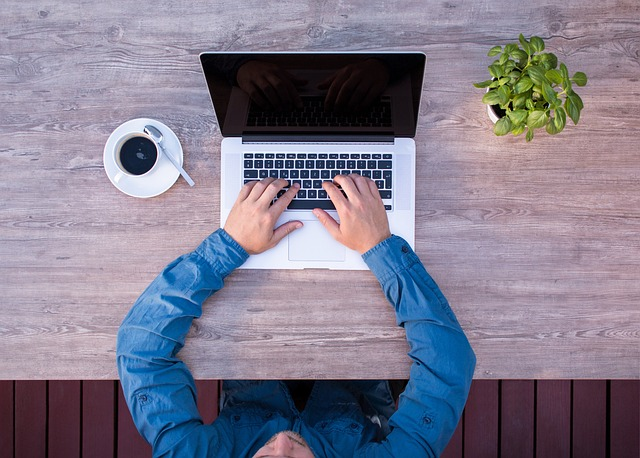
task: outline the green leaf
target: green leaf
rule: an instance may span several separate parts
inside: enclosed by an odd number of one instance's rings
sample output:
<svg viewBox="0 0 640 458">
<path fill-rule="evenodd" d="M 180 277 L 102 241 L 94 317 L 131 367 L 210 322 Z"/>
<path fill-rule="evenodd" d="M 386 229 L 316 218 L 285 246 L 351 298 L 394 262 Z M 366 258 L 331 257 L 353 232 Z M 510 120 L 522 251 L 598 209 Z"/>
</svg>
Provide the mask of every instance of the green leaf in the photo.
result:
<svg viewBox="0 0 640 458">
<path fill-rule="evenodd" d="M 517 44 L 511 43 L 504 46 L 504 53 L 509 54 L 510 54 L 516 50 L 518 49 L 518 48 Z"/>
<path fill-rule="evenodd" d="M 484 104 L 491 105 L 496 105 L 500 104 L 500 95 L 499 95 L 497 90 L 490 90 L 483 96 L 482 101 Z"/>
<path fill-rule="evenodd" d="M 576 93 L 568 96 L 565 102 L 565 108 L 567 113 L 575 125 L 579 122 L 581 109 L 578 104 L 579 103 L 576 98 L 577 97 Z"/>
<path fill-rule="evenodd" d="M 540 55 L 540 61 L 547 70 L 556 68 L 558 64 L 558 60 L 555 54 L 551 53 L 544 53 Z"/>
<path fill-rule="evenodd" d="M 562 74 L 559 70 L 553 69 L 546 71 L 545 75 L 548 80 L 555 84 L 560 85 L 563 83 L 563 79 Z"/>
<path fill-rule="evenodd" d="M 511 131 L 511 122 L 507 116 L 500 118 L 496 123 L 494 127 L 494 131 L 495 135 L 500 136 L 501 136 L 505 135 Z"/>
<path fill-rule="evenodd" d="M 473 83 L 473 85 L 477 88 L 486 88 L 490 86 L 490 85 L 493 81 L 492 79 L 477 83 Z"/>
<path fill-rule="evenodd" d="M 533 48 L 534 52 L 538 52 L 538 53 L 542 52 L 545 48 L 545 46 L 544 42 L 541 38 L 536 36 L 532 36 L 530 40 L 531 47 Z"/>
<path fill-rule="evenodd" d="M 504 73 L 506 74 L 510 74 L 512 71 L 513 70 L 517 68 L 517 66 L 515 62 L 511 60 L 508 60 L 504 65 Z"/>
<path fill-rule="evenodd" d="M 532 88 L 534 84 L 533 83 L 530 77 L 524 76 L 516 84 L 514 88 L 514 92 L 517 94 L 520 94 L 525 92 Z"/>
<path fill-rule="evenodd" d="M 520 34 L 519 37 L 519 41 L 524 51 L 530 56 L 532 53 L 531 47 L 529 43 L 526 39 L 523 34 Z"/>
<path fill-rule="evenodd" d="M 527 98 L 525 101 L 526 108 L 531 111 L 535 109 L 534 103 L 532 99 L 531 98 Z"/>
<path fill-rule="evenodd" d="M 492 77 L 496 78 L 500 78 L 504 75 L 504 71 L 502 66 L 496 63 L 494 63 L 488 67 L 490 73 Z"/>
<path fill-rule="evenodd" d="M 573 77 L 572 79 L 578 86 L 582 87 L 586 85 L 587 83 L 587 77 L 585 73 L 581 72 L 576 72 Z"/>
<path fill-rule="evenodd" d="M 493 46 L 489 51 L 487 55 L 490 57 L 493 57 L 501 53 L 502 51 L 502 47 L 500 46 Z"/>
<path fill-rule="evenodd" d="M 584 105 L 582 100 L 580 96 L 574 92 L 573 92 L 569 95 L 574 98 L 574 102 L 575 102 L 577 107 L 581 110 L 584 108 Z"/>
<path fill-rule="evenodd" d="M 550 84 L 549 84 L 545 82 L 542 85 L 542 93 L 545 100 L 547 102 L 550 104 L 554 104 L 557 99 L 557 94 L 553 89 Z"/>
<path fill-rule="evenodd" d="M 542 67 L 536 66 L 532 66 L 527 69 L 528 74 L 535 85 L 540 86 L 544 82 L 548 82 L 545 75 L 545 71 Z"/>
<path fill-rule="evenodd" d="M 558 130 L 557 128 L 553 122 L 549 123 L 548 123 L 545 128 L 548 134 L 549 133 L 550 135 L 554 135 L 560 132 Z"/>
<path fill-rule="evenodd" d="M 526 105 L 526 101 L 529 100 L 530 94 L 527 92 L 524 93 L 515 95 L 515 96 L 512 100 L 512 105 L 514 110 L 526 108 L 525 107 Z"/>
<path fill-rule="evenodd" d="M 530 127 L 529 128 L 527 131 L 526 137 L 526 141 L 529 142 L 533 139 L 534 135 L 534 129 Z"/>
<path fill-rule="evenodd" d="M 560 70 L 564 78 L 569 79 L 569 75 L 568 70 L 565 64 L 561 62 L 560 66 Z"/>
<path fill-rule="evenodd" d="M 524 124 L 527 120 L 528 116 L 528 110 L 519 109 L 507 112 L 507 114 L 513 124 L 516 125 Z"/>
<path fill-rule="evenodd" d="M 525 130 L 526 129 L 526 125 L 523 124 L 512 128 L 512 134 L 515 136 L 521 135 Z"/>
<path fill-rule="evenodd" d="M 528 114 L 527 125 L 531 128 L 539 128 L 544 126 L 549 120 L 549 116 L 545 111 L 537 110 L 532 112 Z"/>
<path fill-rule="evenodd" d="M 559 132 L 563 130 L 566 124 L 566 114 L 565 110 L 561 107 L 560 107 L 555 110 L 554 111 L 554 120 L 553 120 L 555 125 L 558 129 Z"/>
<path fill-rule="evenodd" d="M 521 63 L 527 62 L 528 58 L 528 54 L 520 49 L 517 49 L 509 53 L 510 58 L 516 60 Z"/>
<path fill-rule="evenodd" d="M 507 86 L 501 86 L 501 87 L 497 89 L 498 94 L 500 98 L 500 105 L 504 107 L 508 104 L 511 97 L 511 91 L 509 87 Z"/>
<path fill-rule="evenodd" d="M 559 108 L 554 111 L 554 116 L 551 120 L 551 122 L 546 125 L 546 130 L 549 134 L 554 135 L 560 133 L 564 129 L 566 122 L 566 113 L 563 108 Z"/>
</svg>

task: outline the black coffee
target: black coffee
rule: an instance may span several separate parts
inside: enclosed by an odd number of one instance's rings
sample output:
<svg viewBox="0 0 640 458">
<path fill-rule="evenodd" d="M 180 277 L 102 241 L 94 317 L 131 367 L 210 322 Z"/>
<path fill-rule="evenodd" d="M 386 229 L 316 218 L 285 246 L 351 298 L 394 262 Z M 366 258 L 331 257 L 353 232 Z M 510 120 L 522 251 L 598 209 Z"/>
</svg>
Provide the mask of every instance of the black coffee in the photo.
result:
<svg viewBox="0 0 640 458">
<path fill-rule="evenodd" d="M 157 159 L 157 152 L 156 145 L 146 137 L 136 136 L 125 141 L 121 147 L 120 152 L 120 162 L 123 168 L 128 172 L 134 175 L 141 175 L 149 171 L 154 165 Z"/>
</svg>

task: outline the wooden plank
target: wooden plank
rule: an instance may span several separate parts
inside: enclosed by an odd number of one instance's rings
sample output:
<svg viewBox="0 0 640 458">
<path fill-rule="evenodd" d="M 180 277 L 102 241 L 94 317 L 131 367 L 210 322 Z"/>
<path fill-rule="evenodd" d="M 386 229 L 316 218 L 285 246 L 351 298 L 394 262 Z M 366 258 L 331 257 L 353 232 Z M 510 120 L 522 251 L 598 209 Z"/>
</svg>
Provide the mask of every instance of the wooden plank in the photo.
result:
<svg viewBox="0 0 640 458">
<path fill-rule="evenodd" d="M 501 456 L 512 458 L 532 458 L 534 454 L 535 418 L 535 382 L 531 380 L 501 380 L 500 425 L 500 450 Z"/>
<path fill-rule="evenodd" d="M 464 456 L 485 457 L 494 457 L 498 455 L 499 439 L 499 382 L 495 380 L 474 380 L 472 384 L 464 415 Z"/>
<path fill-rule="evenodd" d="M 115 454 L 116 414 L 117 394 L 115 381 L 111 380 L 82 381 L 82 456 L 97 458 L 113 458 Z"/>
<path fill-rule="evenodd" d="M 47 431 L 47 381 L 15 381 L 15 457 L 41 457 L 46 456 L 47 445 L 46 441 Z"/>
<path fill-rule="evenodd" d="M 0 449 L 9 457 L 14 456 L 14 381 L 1 380 L 0 383 Z"/>
<path fill-rule="evenodd" d="M 209 424 L 215 420 L 218 416 L 219 394 L 219 389 L 220 381 L 216 380 L 196 380 L 197 402 L 199 411 L 204 423 Z"/>
<path fill-rule="evenodd" d="M 572 444 L 573 456 L 579 457 L 584 456 L 606 456 L 607 446 L 607 382 L 603 380 L 573 380 Z"/>
<path fill-rule="evenodd" d="M 464 412 L 462 418 L 461 418 L 451 439 L 441 456 L 441 458 L 463 458 L 463 422 Z"/>
<path fill-rule="evenodd" d="M 81 381 L 50 381 L 48 393 L 48 458 L 81 457 Z"/>
<path fill-rule="evenodd" d="M 638 458 L 640 454 L 640 380 L 612 380 L 610 384 L 610 458 Z"/>
<path fill-rule="evenodd" d="M 121 385 L 118 384 L 117 441 L 117 454 L 118 458 L 131 458 L 148 457 L 152 456 L 151 446 L 147 443 L 138 432 L 132 419 L 125 400 Z"/>
<path fill-rule="evenodd" d="M 562 458 L 570 456 L 571 448 L 571 380 L 542 380 L 537 382 L 536 393 L 536 456 L 548 458 Z"/>
</svg>

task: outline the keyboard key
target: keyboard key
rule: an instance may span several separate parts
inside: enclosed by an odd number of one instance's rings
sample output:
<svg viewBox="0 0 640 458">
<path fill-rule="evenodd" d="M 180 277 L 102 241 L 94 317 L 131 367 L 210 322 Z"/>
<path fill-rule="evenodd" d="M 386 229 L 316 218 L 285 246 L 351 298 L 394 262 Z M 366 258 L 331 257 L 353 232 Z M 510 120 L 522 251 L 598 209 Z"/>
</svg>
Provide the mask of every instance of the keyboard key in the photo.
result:
<svg viewBox="0 0 640 458">
<path fill-rule="evenodd" d="M 244 173 L 244 178 L 258 178 L 258 170 L 245 170 Z"/>
<path fill-rule="evenodd" d="M 391 199 L 391 191 L 389 190 L 380 190 L 379 192 L 382 199 Z"/>
<path fill-rule="evenodd" d="M 392 167 L 392 161 L 381 160 L 379 161 L 378 162 L 378 168 L 381 169 L 391 169 Z"/>
<path fill-rule="evenodd" d="M 294 199 L 288 207 L 288 209 L 309 210 L 317 208 L 328 210 L 335 210 L 335 206 L 333 204 L 331 200 L 327 199 L 316 200 Z"/>
</svg>

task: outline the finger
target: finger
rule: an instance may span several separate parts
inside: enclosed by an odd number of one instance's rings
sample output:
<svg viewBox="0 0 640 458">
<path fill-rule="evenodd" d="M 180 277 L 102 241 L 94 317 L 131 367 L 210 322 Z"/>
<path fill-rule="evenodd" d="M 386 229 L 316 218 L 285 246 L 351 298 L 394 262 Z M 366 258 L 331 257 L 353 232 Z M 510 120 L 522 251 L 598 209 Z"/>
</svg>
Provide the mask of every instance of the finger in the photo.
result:
<svg viewBox="0 0 640 458">
<path fill-rule="evenodd" d="M 263 95 L 267 100 L 271 109 L 278 110 L 282 110 L 282 104 L 279 96 L 277 92 L 271 84 L 270 82 L 266 81 L 259 86 L 261 90 Z"/>
<path fill-rule="evenodd" d="M 367 179 L 367 184 L 368 184 L 371 195 L 378 200 L 382 201 L 381 196 L 380 198 L 380 193 L 374 181 L 369 179 Z"/>
<path fill-rule="evenodd" d="M 336 220 L 325 211 L 321 209 L 317 208 L 313 210 L 313 213 L 333 238 L 338 241 L 341 237 L 340 226 Z"/>
<path fill-rule="evenodd" d="M 288 185 L 288 181 L 283 179 L 276 179 L 269 183 L 268 185 L 264 190 L 262 194 L 257 200 L 265 204 L 270 205 L 271 201 L 275 198 L 281 189 Z"/>
<path fill-rule="evenodd" d="M 347 78 L 346 72 L 342 71 L 335 75 L 335 77 L 330 86 L 328 90 L 327 94 L 325 98 L 325 108 L 329 111 L 333 109 L 339 95 L 341 91 L 343 85 Z"/>
<path fill-rule="evenodd" d="M 347 201 L 341 190 L 340 190 L 331 182 L 327 181 L 322 184 L 323 188 L 327 193 L 330 199 L 333 203 L 336 208 L 336 210 L 340 211 L 346 205 Z"/>
<path fill-rule="evenodd" d="M 251 89 L 247 90 L 250 97 L 261 109 L 266 110 L 270 108 L 269 102 L 263 96 L 259 88 L 255 84 L 251 84 Z"/>
<path fill-rule="evenodd" d="M 272 210 L 276 212 L 279 216 L 288 206 L 296 195 L 301 185 L 295 183 L 272 205 Z"/>
<path fill-rule="evenodd" d="M 253 189 L 258 182 L 259 181 L 251 181 L 246 184 L 242 187 L 238 196 L 237 201 L 242 201 L 246 199 L 247 199 Z"/>
<path fill-rule="evenodd" d="M 274 92 L 274 95 L 278 100 L 280 110 L 291 110 L 293 106 L 294 95 L 298 92 L 292 82 L 290 81 L 288 73 L 283 72 L 275 75 L 269 75 L 268 79 Z"/>
<path fill-rule="evenodd" d="M 302 108 L 302 102 L 297 88 L 306 85 L 308 81 L 301 79 L 297 78 L 293 75 L 285 71 L 286 79 L 286 89 L 288 93 L 288 96 L 292 103 L 293 107 L 298 108 Z"/>
<path fill-rule="evenodd" d="M 354 178 L 350 175 L 339 175 L 334 178 L 334 182 L 336 182 L 342 189 L 346 195 L 346 200 L 356 196 L 358 191 L 355 183 L 354 182 Z"/>
<path fill-rule="evenodd" d="M 254 201 L 258 201 L 267 188 L 275 179 L 271 177 L 268 177 L 256 182 L 252 189 L 249 197 Z"/>
<path fill-rule="evenodd" d="M 272 241 L 273 242 L 272 246 L 276 245 L 285 237 L 294 231 L 304 226 L 301 221 L 290 221 L 283 224 L 275 229 L 273 234 Z"/>
<path fill-rule="evenodd" d="M 322 89 L 320 90 L 328 89 L 334 80 L 335 78 L 335 74 L 332 75 L 328 77 L 318 84 L 317 89 Z"/>
<path fill-rule="evenodd" d="M 352 174 L 350 176 L 354 183 L 358 191 L 361 195 L 366 196 L 371 194 L 369 184 L 370 179 L 363 177 L 358 174 Z M 372 182 L 375 185 L 376 184 Z"/>
</svg>

